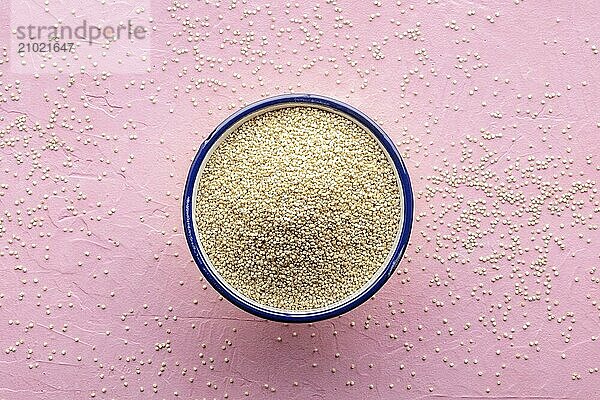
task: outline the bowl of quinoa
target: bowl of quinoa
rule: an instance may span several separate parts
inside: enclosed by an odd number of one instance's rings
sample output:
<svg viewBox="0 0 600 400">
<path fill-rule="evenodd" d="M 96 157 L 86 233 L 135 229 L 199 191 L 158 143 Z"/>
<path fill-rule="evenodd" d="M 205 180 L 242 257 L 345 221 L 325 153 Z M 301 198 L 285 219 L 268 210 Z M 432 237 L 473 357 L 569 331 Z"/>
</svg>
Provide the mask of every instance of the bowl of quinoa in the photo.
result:
<svg viewBox="0 0 600 400">
<path fill-rule="evenodd" d="M 333 317 L 349 311 L 373 296 L 394 272 L 408 244 L 413 219 L 413 195 L 407 170 L 394 144 L 380 127 L 362 112 L 338 100 L 311 94 L 291 94 L 267 98 L 241 109 L 222 122 L 201 145 L 191 166 L 184 191 L 183 214 L 185 235 L 194 260 L 205 277 L 222 296 L 244 310 L 261 317 L 282 322 L 310 322 Z"/>
</svg>

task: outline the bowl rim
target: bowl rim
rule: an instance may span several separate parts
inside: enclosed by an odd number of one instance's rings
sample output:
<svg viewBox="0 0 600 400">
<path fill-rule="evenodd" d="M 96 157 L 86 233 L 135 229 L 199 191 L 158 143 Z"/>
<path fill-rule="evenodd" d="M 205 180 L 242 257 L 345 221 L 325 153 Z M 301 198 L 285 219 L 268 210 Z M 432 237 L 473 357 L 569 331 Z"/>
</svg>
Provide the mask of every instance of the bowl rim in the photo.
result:
<svg viewBox="0 0 600 400">
<path fill-rule="evenodd" d="M 332 98 L 314 94 L 296 93 L 273 96 L 257 101 L 233 113 L 215 128 L 198 149 L 188 172 L 183 197 L 183 223 L 186 240 L 194 261 L 204 276 L 219 294 L 238 307 L 258 317 L 281 322 L 313 322 L 335 317 L 352 310 L 372 297 L 387 281 L 395 271 L 407 247 L 411 233 L 414 208 L 414 201 L 411 183 L 407 169 L 395 145 L 385 132 L 369 117 L 357 109 L 341 101 Z M 350 116 L 359 122 L 372 133 L 382 146 L 393 163 L 401 183 L 403 195 L 403 218 L 399 239 L 387 265 L 379 273 L 375 280 L 360 294 L 334 307 L 294 313 L 263 308 L 240 297 L 224 285 L 203 254 L 194 228 L 193 213 L 194 200 L 193 196 L 198 173 L 205 158 L 210 155 L 211 148 L 218 143 L 220 137 L 239 121 L 265 108 L 288 103 L 292 103 L 322 106 L 332 109 L 343 115 Z"/>
</svg>

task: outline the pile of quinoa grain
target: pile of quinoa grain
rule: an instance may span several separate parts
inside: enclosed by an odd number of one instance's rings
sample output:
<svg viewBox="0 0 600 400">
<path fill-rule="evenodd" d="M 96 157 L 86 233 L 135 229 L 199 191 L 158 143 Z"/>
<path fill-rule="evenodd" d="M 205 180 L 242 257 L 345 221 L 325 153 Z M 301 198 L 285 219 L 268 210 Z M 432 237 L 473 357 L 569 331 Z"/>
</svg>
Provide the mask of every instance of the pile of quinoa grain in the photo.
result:
<svg viewBox="0 0 600 400">
<path fill-rule="evenodd" d="M 325 307 L 357 292 L 387 260 L 402 223 L 402 195 L 393 167 L 375 138 L 354 122 L 336 113 L 313 107 L 291 105 L 283 108 L 266 112 L 246 121 L 225 137 L 209 156 L 199 179 L 196 203 L 196 221 L 199 240 L 209 260 L 224 280 L 243 294 L 260 304 L 281 309 L 298 311 Z"/>
</svg>

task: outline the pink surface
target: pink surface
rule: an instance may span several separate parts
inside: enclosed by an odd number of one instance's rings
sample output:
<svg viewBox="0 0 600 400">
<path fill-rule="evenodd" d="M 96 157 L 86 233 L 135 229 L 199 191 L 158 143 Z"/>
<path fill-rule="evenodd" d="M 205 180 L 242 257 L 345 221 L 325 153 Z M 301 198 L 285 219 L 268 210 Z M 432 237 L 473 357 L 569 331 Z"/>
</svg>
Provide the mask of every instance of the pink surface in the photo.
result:
<svg viewBox="0 0 600 400">
<path fill-rule="evenodd" d="M 595 1 L 340 1 L 299 2 L 152 2 L 150 58 L 142 62 L 149 72 L 132 74 L 129 68 L 105 70 L 97 53 L 74 61 L 61 72 L 51 66 L 36 78 L 31 71 L 21 71 L 12 47 L 2 56 L 0 110 L 0 399 L 269 398 L 273 399 L 452 398 L 594 398 L 600 389 L 600 287 L 597 177 L 600 127 L 600 4 Z M 196 149 L 214 126 L 235 110 L 262 97 L 291 91 L 320 93 L 346 101 L 375 118 L 399 146 L 411 174 L 415 192 L 416 216 L 411 243 L 397 273 L 372 300 L 340 318 L 308 325 L 286 325 L 260 320 L 235 308 L 208 286 L 189 255 L 182 230 L 180 203 L 186 173 Z M 48 0 L 51 13 L 69 10 L 63 3 Z M 2 26 L 8 25 L 8 10 L 2 7 Z M 85 1 L 74 15 L 85 17 Z"/>
</svg>

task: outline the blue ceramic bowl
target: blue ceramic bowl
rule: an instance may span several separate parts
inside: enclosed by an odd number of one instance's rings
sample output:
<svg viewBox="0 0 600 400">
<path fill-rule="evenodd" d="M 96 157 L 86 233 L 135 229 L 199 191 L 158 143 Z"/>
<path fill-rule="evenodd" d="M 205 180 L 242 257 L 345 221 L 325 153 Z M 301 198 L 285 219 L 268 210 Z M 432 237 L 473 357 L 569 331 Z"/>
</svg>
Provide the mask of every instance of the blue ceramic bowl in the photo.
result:
<svg viewBox="0 0 600 400">
<path fill-rule="evenodd" d="M 409 176 L 406 168 L 394 144 L 381 128 L 362 112 L 340 101 L 334 99 L 312 94 L 290 94 L 271 97 L 254 103 L 236 112 L 219 125 L 202 144 L 193 161 L 187 177 L 183 200 L 183 219 L 185 235 L 194 260 L 205 277 L 220 294 L 238 307 L 259 317 L 282 322 L 311 322 L 338 316 L 356 307 L 370 298 L 378 291 L 394 272 L 408 244 L 413 218 L 413 195 Z M 376 138 L 395 167 L 398 183 L 402 190 L 403 198 L 401 228 L 397 235 L 394 247 L 384 264 L 360 290 L 342 301 L 323 308 L 298 311 L 278 309 L 260 304 L 239 292 L 221 277 L 219 273 L 213 268 L 200 243 L 195 224 L 196 215 L 195 202 L 200 173 L 212 150 L 219 144 L 221 139 L 245 121 L 264 112 L 288 106 L 303 106 L 301 105 L 319 108 L 338 113 L 356 122 L 362 126 Z"/>
</svg>

